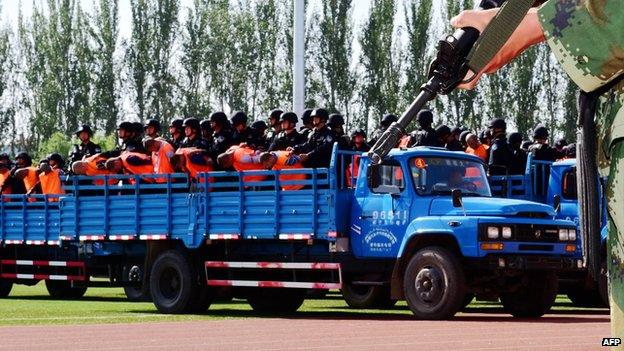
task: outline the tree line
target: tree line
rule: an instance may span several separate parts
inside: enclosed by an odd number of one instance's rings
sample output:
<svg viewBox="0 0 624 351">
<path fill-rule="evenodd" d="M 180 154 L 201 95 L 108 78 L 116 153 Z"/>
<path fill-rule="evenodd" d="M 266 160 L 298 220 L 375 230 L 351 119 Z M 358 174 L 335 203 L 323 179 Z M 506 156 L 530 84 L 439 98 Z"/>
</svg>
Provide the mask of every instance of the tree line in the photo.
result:
<svg viewBox="0 0 624 351">
<path fill-rule="evenodd" d="M 19 10 L 16 27 L 5 23 L 0 31 L 0 139 L 5 150 L 9 152 L 47 150 L 70 138 L 80 124 L 89 123 L 103 135 L 112 135 L 119 121 L 157 119 L 165 123 L 174 118 L 194 117 L 205 118 L 213 111 L 244 110 L 255 119 L 266 119 L 267 112 L 274 108 L 291 109 L 292 71 L 292 2 L 273 0 L 193 0 L 183 6 L 179 0 L 130 0 L 131 30 L 125 37 L 120 34 L 119 0 L 94 0 L 90 7 L 77 0 L 47 0 L 34 3 L 32 14 L 27 17 Z M 367 18 L 353 18 L 355 0 L 308 0 L 306 30 L 306 106 L 320 106 L 343 113 L 349 130 L 359 126 L 371 132 L 385 113 L 400 114 L 409 104 L 424 81 L 438 40 L 446 33 L 452 32 L 447 20 L 462 9 L 473 6 L 470 0 L 371 0 Z M 552 134 L 574 139 L 575 88 L 555 63 L 547 46 L 537 46 L 496 75 L 486 77 L 475 91 L 453 93 L 435 100 L 430 107 L 435 110 L 436 122 L 479 129 L 491 118 L 502 117 L 526 135 L 539 123 L 546 125 Z"/>
</svg>

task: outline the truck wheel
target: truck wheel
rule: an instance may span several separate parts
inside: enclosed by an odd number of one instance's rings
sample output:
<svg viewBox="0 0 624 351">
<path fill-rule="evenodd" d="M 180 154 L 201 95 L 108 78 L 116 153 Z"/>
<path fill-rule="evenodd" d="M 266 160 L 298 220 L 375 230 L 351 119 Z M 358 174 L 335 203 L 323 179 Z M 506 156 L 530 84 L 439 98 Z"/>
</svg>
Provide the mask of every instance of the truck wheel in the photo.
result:
<svg viewBox="0 0 624 351">
<path fill-rule="evenodd" d="M 13 283 L 9 281 L 1 279 L 0 280 L 0 298 L 4 298 L 7 297 L 12 289 Z"/>
<path fill-rule="evenodd" d="M 458 259 L 446 249 L 439 247 L 428 247 L 420 250 L 411 258 L 404 275 L 404 293 L 408 306 L 418 319 L 437 320 L 452 318 L 463 305 L 465 295 L 465 277 Z"/>
<path fill-rule="evenodd" d="M 196 288 L 196 294 L 191 302 L 189 306 L 188 311 L 194 313 L 205 313 L 209 308 L 212 303 L 215 299 L 216 293 L 214 289 L 205 285 L 202 285 Z"/>
<path fill-rule="evenodd" d="M 535 272 L 529 274 L 529 278 L 528 283 L 514 292 L 501 294 L 500 299 L 504 309 L 515 317 L 526 318 L 537 318 L 542 316 L 550 310 L 557 296 L 558 286 L 557 276 L 552 272 Z"/>
<path fill-rule="evenodd" d="M 145 287 L 141 287 L 129 286 L 124 287 L 124 292 L 127 297 L 128 301 L 135 302 L 147 302 L 152 301 L 151 296 L 149 290 L 149 284 Z"/>
<path fill-rule="evenodd" d="M 342 294 L 345 301 L 351 308 L 360 309 L 365 309 L 378 308 L 382 309 L 386 308 L 390 308 L 396 304 L 396 300 L 391 299 L 390 294 L 390 286 L 376 286 L 354 285 L 349 282 L 344 284 L 342 288 Z"/>
<path fill-rule="evenodd" d="M 286 314 L 296 312 L 302 305 L 305 299 L 305 291 L 303 290 L 282 288 L 261 288 L 251 292 L 247 298 L 248 302 L 254 311 L 261 313 L 269 313 Z"/>
<path fill-rule="evenodd" d="M 46 280 L 45 282 L 46 288 L 49 294 L 52 298 L 59 299 L 78 299 L 82 297 L 85 293 L 87 291 L 87 287 L 72 287 L 71 282 L 67 281 L 60 281 Z"/>
<path fill-rule="evenodd" d="M 578 289 L 567 293 L 567 296 L 571 301 L 574 306 L 581 307 L 603 307 L 603 301 L 598 290 L 586 290 Z"/>
<path fill-rule="evenodd" d="M 167 314 L 178 314 L 187 312 L 191 310 L 198 290 L 193 279 L 192 269 L 189 263 L 183 255 L 178 250 L 170 250 L 161 254 L 154 262 L 150 276 L 150 291 L 154 304 L 159 312 Z"/>
<path fill-rule="evenodd" d="M 609 291 L 607 271 L 606 259 L 602 259 L 600 274 L 598 281 L 598 290 L 602 301 L 606 307 L 610 307 L 609 295 Z"/>
</svg>

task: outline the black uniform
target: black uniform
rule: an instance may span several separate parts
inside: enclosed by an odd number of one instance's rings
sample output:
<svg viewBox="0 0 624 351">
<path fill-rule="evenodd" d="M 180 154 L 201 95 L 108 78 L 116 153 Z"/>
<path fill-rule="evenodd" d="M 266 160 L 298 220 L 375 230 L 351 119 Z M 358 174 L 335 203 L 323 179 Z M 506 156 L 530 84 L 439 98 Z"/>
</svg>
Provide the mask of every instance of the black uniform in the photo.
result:
<svg viewBox="0 0 624 351">
<path fill-rule="evenodd" d="M 530 146 L 528 150 L 533 156 L 533 160 L 552 161 L 557 161 L 557 151 L 553 148 L 546 144 L 535 143 Z"/>
<path fill-rule="evenodd" d="M 369 144 L 365 142 L 360 145 L 360 147 L 358 147 L 355 143 L 351 142 L 350 144 L 350 148 L 352 151 L 361 152 L 368 152 L 370 149 L 371 148 Z"/>
<path fill-rule="evenodd" d="M 233 145 L 237 145 L 241 143 L 245 143 L 249 144 L 253 142 L 254 140 L 251 129 L 246 127 L 243 131 L 239 132 L 235 129 L 232 133 L 232 143 Z"/>
<path fill-rule="evenodd" d="M 369 142 L 370 145 L 374 145 L 377 141 L 383 134 L 385 130 L 385 128 L 376 128 L 371 135 Z"/>
<path fill-rule="evenodd" d="M 336 134 L 330 130 L 328 126 L 323 126 L 322 128 L 313 132 L 310 136 L 307 142 L 294 147 L 294 154 L 302 154 L 304 153 L 309 154 L 309 159 L 303 164 L 307 167 L 329 167 L 333 145 L 336 140 Z"/>
<path fill-rule="evenodd" d="M 142 141 L 140 137 L 135 137 L 137 138 L 131 138 L 124 141 L 120 150 L 121 151 L 135 152 L 147 154 L 147 152 L 143 145 Z"/>
<path fill-rule="evenodd" d="M 198 136 L 197 135 L 194 139 L 186 138 L 184 140 L 181 144 L 180 148 L 196 148 L 208 151 L 211 147 L 207 140 L 204 139 Z"/>
<path fill-rule="evenodd" d="M 280 132 L 270 145 L 268 151 L 272 151 L 285 150 L 289 147 L 294 147 L 298 145 L 302 144 L 306 142 L 306 140 L 303 135 L 296 131 L 297 130 L 293 130 L 288 134 L 284 131 Z"/>
<path fill-rule="evenodd" d="M 70 156 L 70 163 L 81 160 L 85 157 L 88 157 L 102 152 L 101 147 L 97 144 L 90 141 L 86 144 L 82 143 L 79 145 L 74 145 L 74 152 Z"/>
<path fill-rule="evenodd" d="M 229 147 L 233 145 L 232 140 L 232 134 L 231 130 L 227 129 L 223 129 L 218 132 L 213 132 L 213 138 L 212 143 L 209 150 L 210 155 L 215 163 L 216 165 L 216 160 L 218 156 L 222 153 L 226 152 Z"/>
<path fill-rule="evenodd" d="M 181 136 L 176 139 L 174 138 L 168 140 L 168 141 L 173 147 L 176 150 L 180 148 L 185 138 L 184 135 L 179 135 Z"/>
<path fill-rule="evenodd" d="M 306 127 L 302 127 L 299 132 L 303 137 L 305 141 L 306 140 L 307 140 L 313 131 L 314 130 Z"/>
<path fill-rule="evenodd" d="M 502 136 L 496 137 L 492 140 L 492 144 L 489 150 L 489 159 L 488 163 L 490 167 L 490 175 L 503 175 L 508 174 L 513 156 L 512 151 L 507 141 L 506 136 Z"/>
<path fill-rule="evenodd" d="M 512 158 L 511 163 L 509 169 L 509 174 L 514 175 L 520 175 L 525 173 L 527 160 L 527 155 L 526 151 L 525 151 L 520 148 L 516 149 L 512 149 Z"/>
<path fill-rule="evenodd" d="M 463 151 L 465 150 L 460 141 L 456 139 L 453 139 L 448 143 L 444 146 L 450 151 Z"/>
<path fill-rule="evenodd" d="M 436 132 L 434 128 L 430 127 L 428 128 L 420 128 L 416 131 L 411 133 L 412 141 L 412 146 L 416 147 L 417 146 L 421 146 L 436 147 L 440 146 Z"/>
</svg>

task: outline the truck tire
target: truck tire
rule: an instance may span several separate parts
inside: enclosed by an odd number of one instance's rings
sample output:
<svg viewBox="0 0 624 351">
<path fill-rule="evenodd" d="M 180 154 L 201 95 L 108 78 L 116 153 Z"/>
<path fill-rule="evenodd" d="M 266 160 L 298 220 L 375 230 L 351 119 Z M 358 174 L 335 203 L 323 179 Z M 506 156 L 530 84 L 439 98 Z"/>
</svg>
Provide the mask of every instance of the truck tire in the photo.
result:
<svg viewBox="0 0 624 351">
<path fill-rule="evenodd" d="M 7 297 L 10 293 L 12 289 L 13 283 L 10 281 L 0 279 L 0 298 L 4 298 Z"/>
<path fill-rule="evenodd" d="M 392 307 L 398 302 L 390 297 L 390 286 L 376 286 L 354 285 L 350 283 L 345 283 L 342 288 L 342 294 L 345 301 L 349 307 L 356 309 L 383 309 Z"/>
<path fill-rule="evenodd" d="M 250 305 L 255 312 L 273 314 L 287 314 L 296 312 L 301 306 L 305 299 L 305 291 L 300 289 L 274 288 L 260 288 L 253 291 L 248 295 L 247 300 Z"/>
<path fill-rule="evenodd" d="M 418 251 L 410 260 L 404 274 L 404 294 L 409 308 L 418 319 L 435 320 L 451 319 L 462 307 L 465 297 L 465 277 L 458 258 L 446 249 L 441 247 L 427 247 Z"/>
<path fill-rule="evenodd" d="M 150 291 L 154 304 L 159 312 L 167 314 L 179 314 L 189 312 L 193 309 L 199 289 L 194 278 L 192 267 L 184 256 L 178 250 L 168 250 L 163 253 L 155 260 L 150 273 Z"/>
<path fill-rule="evenodd" d="M 52 298 L 59 299 L 65 299 L 69 300 L 82 298 L 87 290 L 87 287 L 72 287 L 71 282 L 67 281 L 60 281 L 46 280 L 45 282 L 46 288 L 49 294 Z"/>
<path fill-rule="evenodd" d="M 553 272 L 531 272 L 528 277 L 528 283 L 517 290 L 513 292 L 501 294 L 500 299 L 504 309 L 515 317 L 524 318 L 539 318 L 549 311 L 556 299 L 558 288 L 557 275 Z"/>
<path fill-rule="evenodd" d="M 145 287 L 141 287 L 129 286 L 124 287 L 124 292 L 128 300 L 132 302 L 148 302 L 152 301 L 149 289 L 149 284 Z"/>
<path fill-rule="evenodd" d="M 197 292 L 193 298 L 189 306 L 188 311 L 192 313 L 205 313 L 209 308 L 214 300 L 216 295 L 214 289 L 205 285 L 200 285 L 197 289 L 196 288 Z"/>
<path fill-rule="evenodd" d="M 609 295 L 609 289 L 607 271 L 606 259 L 602 259 L 600 274 L 598 281 L 598 288 L 599 294 L 604 305 L 604 306 L 608 307 L 610 306 Z"/>
<path fill-rule="evenodd" d="M 581 307 L 604 307 L 604 303 L 598 290 L 588 290 L 578 289 L 567 293 L 567 296 L 571 301 L 574 306 Z"/>
</svg>

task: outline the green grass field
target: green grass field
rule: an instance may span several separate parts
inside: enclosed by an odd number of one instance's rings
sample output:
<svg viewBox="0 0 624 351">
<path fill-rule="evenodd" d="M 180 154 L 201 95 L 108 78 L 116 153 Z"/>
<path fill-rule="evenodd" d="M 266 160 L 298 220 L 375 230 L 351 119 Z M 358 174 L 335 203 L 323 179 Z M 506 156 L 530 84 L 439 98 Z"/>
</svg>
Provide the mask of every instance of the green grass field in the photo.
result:
<svg viewBox="0 0 624 351">
<path fill-rule="evenodd" d="M 245 300 L 235 300 L 225 303 L 214 303 L 206 314 L 198 315 L 159 315 L 151 302 L 139 303 L 127 302 L 122 289 L 116 288 L 90 288 L 83 299 L 71 301 L 52 300 L 48 295 L 44 285 L 40 284 L 32 286 L 15 285 L 9 297 L 0 301 L 0 325 L 26 325 L 114 323 L 158 321 L 208 320 L 240 318 L 251 318 L 257 316 L 251 309 Z M 296 315 L 301 318 L 368 318 L 373 314 L 378 318 L 409 318 L 411 314 L 404 301 L 399 302 L 392 310 L 351 310 L 337 293 L 328 295 L 325 299 L 308 299 Z M 573 313 L 606 313 L 605 309 L 598 310 L 577 308 L 572 306 L 567 298 L 560 296 L 554 309 L 554 313 L 568 314 Z M 505 315 L 498 303 L 473 302 L 465 313 L 481 312 Z"/>
</svg>

